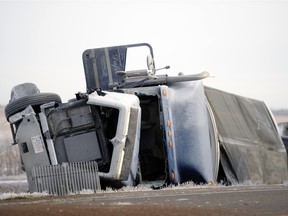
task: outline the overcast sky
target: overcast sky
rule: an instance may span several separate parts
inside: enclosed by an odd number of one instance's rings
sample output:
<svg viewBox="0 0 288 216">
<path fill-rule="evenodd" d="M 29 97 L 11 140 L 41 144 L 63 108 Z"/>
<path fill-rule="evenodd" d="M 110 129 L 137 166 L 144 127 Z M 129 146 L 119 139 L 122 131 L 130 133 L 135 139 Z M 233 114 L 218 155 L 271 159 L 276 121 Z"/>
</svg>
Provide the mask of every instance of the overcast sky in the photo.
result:
<svg viewBox="0 0 288 216">
<path fill-rule="evenodd" d="M 209 71 L 213 78 L 205 79 L 204 84 L 226 91 L 265 101 L 270 108 L 288 108 L 288 1 L 240 1 L 232 0 L 228 1 L 158 0 L 115 0 L 90 1 L 0 1 L 0 91 L 0 104 L 5 105 L 9 102 L 11 88 L 19 83 L 32 82 L 38 86 L 41 92 L 54 92 L 59 94 L 64 101 L 74 97 L 74 93 L 80 91 L 85 92 L 86 87 L 81 54 L 85 49 L 142 42 L 149 42 L 153 47 L 157 67 L 170 65 L 172 69 L 164 71 L 173 76 L 181 71 L 186 74 L 198 73 L 204 71 Z"/>
</svg>

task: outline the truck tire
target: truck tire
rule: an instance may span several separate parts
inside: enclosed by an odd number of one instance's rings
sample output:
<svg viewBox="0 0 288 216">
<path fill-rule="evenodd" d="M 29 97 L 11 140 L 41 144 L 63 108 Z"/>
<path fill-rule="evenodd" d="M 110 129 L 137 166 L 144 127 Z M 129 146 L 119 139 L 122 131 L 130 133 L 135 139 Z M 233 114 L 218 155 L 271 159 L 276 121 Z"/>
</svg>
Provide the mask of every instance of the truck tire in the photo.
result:
<svg viewBox="0 0 288 216">
<path fill-rule="evenodd" d="M 39 112 L 40 105 L 50 102 L 54 102 L 53 101 L 57 104 L 61 104 L 62 102 L 60 96 L 56 94 L 52 93 L 40 93 L 36 94 L 27 96 L 24 96 L 13 101 L 6 105 L 5 110 L 5 116 L 8 122 L 9 117 L 16 113 L 21 111 L 25 109 L 27 106 L 31 105 L 34 109 L 38 109 Z"/>
</svg>

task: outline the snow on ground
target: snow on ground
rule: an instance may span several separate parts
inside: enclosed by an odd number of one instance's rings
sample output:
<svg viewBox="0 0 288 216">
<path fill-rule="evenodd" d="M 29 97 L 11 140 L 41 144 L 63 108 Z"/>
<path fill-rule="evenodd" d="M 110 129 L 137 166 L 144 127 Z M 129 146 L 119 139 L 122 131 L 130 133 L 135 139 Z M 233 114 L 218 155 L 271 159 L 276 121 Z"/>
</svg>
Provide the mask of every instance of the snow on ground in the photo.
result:
<svg viewBox="0 0 288 216">
<path fill-rule="evenodd" d="M 56 195 L 51 195 L 47 193 L 28 193 L 28 184 L 25 176 L 21 175 L 20 176 L 6 177 L 0 177 L 0 200 L 21 199 L 38 198 L 50 196 L 54 196 Z M 214 184 L 216 183 L 210 183 L 206 184 L 198 185 L 192 182 L 187 182 L 182 184 L 176 185 L 170 185 L 162 188 L 161 190 L 175 190 L 192 189 L 199 192 L 206 190 L 216 191 L 225 189 L 238 189 L 242 187 L 248 187 L 252 189 L 263 188 L 270 186 L 262 184 L 264 183 L 247 181 L 240 184 L 235 185 L 231 186 L 226 186 L 220 183 Z M 97 191 L 96 193 L 101 193 L 108 194 L 106 193 L 137 192 L 145 192 L 154 190 L 153 186 L 157 185 L 161 185 L 161 182 L 146 182 L 134 187 L 124 187 L 120 189 L 116 190 L 109 188 L 105 190 Z M 82 190 L 79 194 L 83 195 L 94 194 L 95 192 L 92 190 Z M 286 182 L 278 187 L 284 186 L 288 186 L 288 182 Z M 70 195 L 76 195 L 75 193 Z"/>
<path fill-rule="evenodd" d="M 6 193 L 16 193 L 14 194 L 24 193 L 28 191 L 28 185 L 26 177 L 26 174 L 20 174 L 22 175 L 12 176 L 0 176 L 0 199 L 1 201 L 1 196 Z"/>
<path fill-rule="evenodd" d="M 46 193 L 29 193 L 25 192 L 27 193 L 6 193 L 0 194 L 0 200 L 4 200 L 19 199 L 23 199 L 36 198 L 40 198 L 44 197 L 51 196 L 50 194 Z"/>
</svg>

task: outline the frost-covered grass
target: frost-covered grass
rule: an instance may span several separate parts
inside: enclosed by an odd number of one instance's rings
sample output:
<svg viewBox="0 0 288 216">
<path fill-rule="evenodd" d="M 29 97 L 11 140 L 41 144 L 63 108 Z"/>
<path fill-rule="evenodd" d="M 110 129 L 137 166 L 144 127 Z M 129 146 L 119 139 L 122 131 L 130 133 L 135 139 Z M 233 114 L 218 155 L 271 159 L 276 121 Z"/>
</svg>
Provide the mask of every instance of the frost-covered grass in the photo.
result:
<svg viewBox="0 0 288 216">
<path fill-rule="evenodd" d="M 4 193 L 23 193 L 28 191 L 28 185 L 27 180 L 8 180 L 4 181 L 0 181 L 0 195 Z"/>
<path fill-rule="evenodd" d="M 4 181 L 18 181 L 27 180 L 26 174 L 23 170 L 21 173 L 22 174 L 16 175 L 4 175 L 0 176 L 0 183 Z"/>
<path fill-rule="evenodd" d="M 193 182 L 186 182 L 182 184 L 174 185 L 167 185 L 160 190 L 192 190 L 196 192 L 206 191 L 212 191 L 210 192 L 221 190 L 241 190 L 242 188 L 257 189 L 257 188 L 261 189 L 272 186 L 271 185 L 264 184 L 260 182 L 255 182 L 248 181 L 241 183 L 237 184 L 233 184 L 233 186 L 226 186 L 225 184 L 219 183 L 197 184 Z M 45 192 L 41 193 L 35 193 L 23 192 L 24 189 L 28 189 L 27 182 L 26 183 L 26 187 L 23 183 L 21 179 L 18 183 L 12 183 L 14 184 L 7 183 L 7 185 L 10 185 L 10 190 L 6 188 L 6 192 L 1 191 L 1 187 L 6 185 L 0 181 L 0 200 L 22 199 L 26 199 L 39 198 L 51 196 L 58 196 L 56 195 L 52 195 Z M 154 183 L 149 182 L 133 187 L 125 187 L 118 189 L 107 188 L 104 190 L 96 191 L 96 194 L 109 194 L 118 193 L 148 192 L 154 190 L 152 186 Z M 90 195 L 95 194 L 94 190 L 83 190 L 78 193 L 72 193 L 68 196 L 79 195 Z M 276 188 L 278 187 L 280 188 L 284 186 L 287 187 L 288 185 L 288 181 L 282 184 L 272 185 Z"/>
<path fill-rule="evenodd" d="M 14 146 L 11 145 L 13 141 L 10 125 L 7 121 L 4 114 L 4 107 L 0 105 L 0 176 L 3 175 L 16 175 L 20 173 L 21 171 L 20 158 L 19 153 L 18 146 L 14 145 Z"/>
<path fill-rule="evenodd" d="M 43 192 L 45 193 L 16 193 L 10 192 L 12 193 L 6 193 L 0 194 L 0 200 L 5 200 L 20 199 L 24 199 L 39 198 L 51 196 L 50 194 Z"/>
</svg>

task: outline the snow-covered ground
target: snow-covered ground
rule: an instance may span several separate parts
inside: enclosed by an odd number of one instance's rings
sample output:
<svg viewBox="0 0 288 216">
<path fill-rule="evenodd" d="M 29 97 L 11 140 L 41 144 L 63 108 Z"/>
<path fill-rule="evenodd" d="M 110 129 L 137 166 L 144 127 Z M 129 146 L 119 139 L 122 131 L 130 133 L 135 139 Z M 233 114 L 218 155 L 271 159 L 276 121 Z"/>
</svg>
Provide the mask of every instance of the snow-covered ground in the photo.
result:
<svg viewBox="0 0 288 216">
<path fill-rule="evenodd" d="M 26 178 L 26 174 L 23 175 L 14 176 L 6 177 L 0 177 L 0 200 L 21 199 L 37 198 L 51 196 L 56 196 L 45 193 L 28 193 L 28 184 Z M 284 182 L 283 184 L 275 185 L 267 185 L 257 182 L 248 181 L 243 183 L 230 186 L 226 186 L 220 183 L 216 184 L 210 183 L 209 184 L 197 185 L 192 182 L 187 182 L 176 186 L 174 185 L 168 186 L 161 189 L 162 190 L 175 190 L 173 191 L 182 190 L 191 190 L 200 192 L 203 191 L 209 191 L 213 192 L 220 190 L 220 191 L 227 190 L 241 190 L 241 188 L 249 188 L 253 190 L 257 189 L 273 187 L 277 188 L 280 187 L 288 187 L 288 182 Z M 103 193 L 105 194 L 126 192 L 125 193 L 141 192 L 145 192 L 154 191 L 153 186 L 159 186 L 162 182 L 147 182 L 134 187 L 124 187 L 120 189 L 116 190 L 109 188 L 105 190 L 97 191 L 96 193 Z M 93 190 L 83 190 L 78 194 L 86 195 L 95 193 Z M 70 194 L 73 196 L 74 194 Z"/>
<path fill-rule="evenodd" d="M 28 191 L 28 185 L 26 177 L 26 174 L 20 174 L 22 175 L 10 176 L 0 176 L 0 197 L 5 193 L 24 193 Z M 0 199 L 1 201 L 1 197 Z"/>
</svg>

